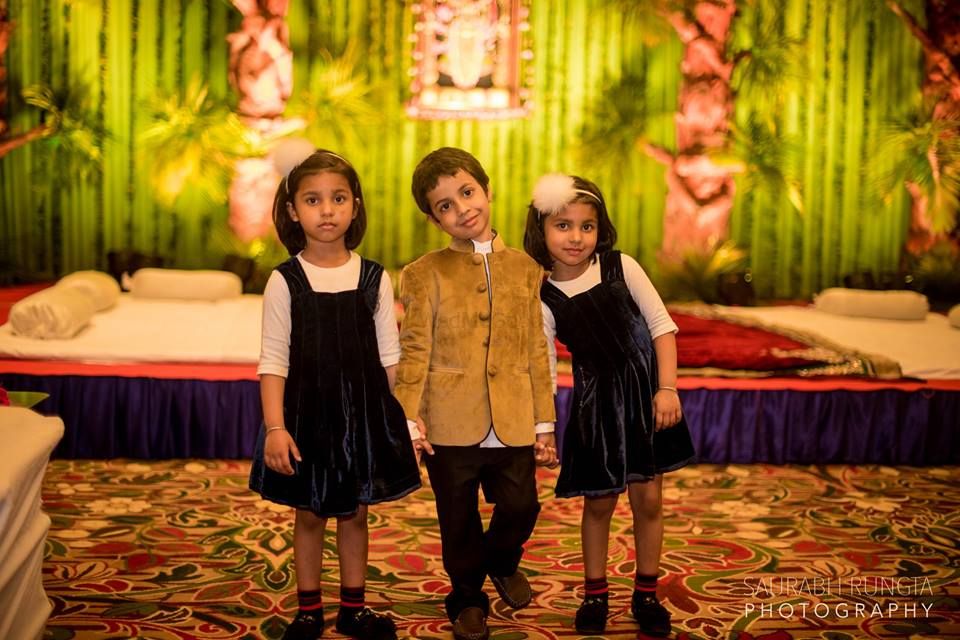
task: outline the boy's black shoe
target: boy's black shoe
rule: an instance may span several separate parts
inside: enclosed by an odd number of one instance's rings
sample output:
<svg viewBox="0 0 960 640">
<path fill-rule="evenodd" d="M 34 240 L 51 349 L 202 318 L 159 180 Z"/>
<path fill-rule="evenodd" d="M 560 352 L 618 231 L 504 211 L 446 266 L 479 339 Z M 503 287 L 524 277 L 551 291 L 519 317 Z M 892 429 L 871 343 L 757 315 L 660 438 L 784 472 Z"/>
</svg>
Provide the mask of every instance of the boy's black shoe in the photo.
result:
<svg viewBox="0 0 960 640">
<path fill-rule="evenodd" d="M 283 640 L 315 640 L 321 637 L 324 629 L 324 622 L 322 612 L 318 610 L 315 614 L 307 612 L 298 612 L 295 618 L 287 627 L 283 636 Z"/>
<path fill-rule="evenodd" d="M 453 636 L 455 640 L 487 640 L 489 637 L 489 630 L 486 623 L 486 616 L 481 608 L 476 606 L 463 609 L 453 623 Z"/>
<path fill-rule="evenodd" d="M 659 601 L 654 594 L 645 594 L 635 591 L 632 598 L 631 612 L 638 623 L 642 632 L 648 635 L 663 637 L 668 636 L 671 631 L 671 614 Z"/>
<path fill-rule="evenodd" d="M 367 607 L 358 608 L 354 611 L 342 606 L 337 614 L 336 629 L 339 633 L 361 640 L 397 640 L 395 623 L 389 617 L 375 612 Z"/>
<path fill-rule="evenodd" d="M 608 613 L 608 597 L 605 595 L 593 595 L 585 597 L 576 614 L 575 621 L 575 627 L 578 633 L 585 635 L 599 635 L 604 633 L 607 621 Z"/>
<path fill-rule="evenodd" d="M 528 606 L 532 599 L 532 591 L 528 580 L 524 574 L 518 569 L 515 573 L 509 576 L 490 576 L 491 581 L 502 599 L 513 609 L 519 609 Z"/>
</svg>

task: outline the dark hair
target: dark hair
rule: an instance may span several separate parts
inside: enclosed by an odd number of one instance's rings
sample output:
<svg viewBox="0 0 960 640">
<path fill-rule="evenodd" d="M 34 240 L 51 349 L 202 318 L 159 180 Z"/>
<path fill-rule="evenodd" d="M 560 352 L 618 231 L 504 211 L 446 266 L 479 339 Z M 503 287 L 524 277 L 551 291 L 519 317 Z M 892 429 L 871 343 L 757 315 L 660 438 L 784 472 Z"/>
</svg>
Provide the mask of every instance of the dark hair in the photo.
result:
<svg viewBox="0 0 960 640">
<path fill-rule="evenodd" d="M 431 152 L 420 161 L 414 171 L 412 179 L 412 194 L 420 210 L 425 214 L 433 215 L 427 197 L 427 193 L 436 187 L 441 176 L 452 176 L 461 170 L 465 171 L 475 178 L 481 187 L 489 196 L 489 178 L 479 161 L 471 154 L 461 149 L 450 147 L 442 147 Z"/>
<path fill-rule="evenodd" d="M 287 210 L 287 203 L 292 204 L 301 181 L 307 176 L 326 172 L 341 174 L 347 181 L 356 201 L 356 215 L 348 228 L 344 238 L 346 248 L 352 250 L 359 245 L 365 232 L 366 224 L 365 206 L 359 179 L 357 172 L 347 160 L 329 150 L 318 149 L 292 169 L 288 175 L 281 181 L 276 194 L 273 207 L 273 221 L 279 238 L 291 256 L 303 250 L 306 245 L 305 234 L 300 224 L 292 219 Z"/>
<path fill-rule="evenodd" d="M 613 248 L 617 239 L 617 232 L 609 217 L 604 198 L 597 185 L 590 181 L 577 176 L 571 176 L 574 180 L 574 188 L 595 195 L 597 199 L 584 193 L 577 193 L 575 198 L 571 202 L 583 203 L 592 205 L 597 212 L 598 235 L 596 247 L 591 257 L 609 250 Z M 543 267 L 549 270 L 553 268 L 553 259 L 546 247 L 544 229 L 544 220 L 551 214 L 544 214 L 535 207 L 532 202 L 529 206 L 523 244 L 526 252 Z"/>
</svg>

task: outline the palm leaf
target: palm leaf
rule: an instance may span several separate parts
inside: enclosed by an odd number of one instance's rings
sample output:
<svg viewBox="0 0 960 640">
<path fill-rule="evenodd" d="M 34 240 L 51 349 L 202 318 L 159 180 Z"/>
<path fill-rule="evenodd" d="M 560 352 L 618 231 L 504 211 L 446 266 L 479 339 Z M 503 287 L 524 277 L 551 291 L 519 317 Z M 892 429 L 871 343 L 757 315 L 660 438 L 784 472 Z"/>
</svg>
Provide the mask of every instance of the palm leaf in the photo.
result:
<svg viewBox="0 0 960 640">
<path fill-rule="evenodd" d="M 235 160 L 252 152 L 253 139 L 251 133 L 236 114 L 224 103 L 211 98 L 205 85 L 195 77 L 181 94 L 157 96 L 147 104 L 153 120 L 139 134 L 142 155 L 150 165 L 158 200 L 166 206 L 172 206 L 185 190 L 190 189 L 214 204 L 225 203 Z"/>
<path fill-rule="evenodd" d="M 704 250 L 689 250 L 677 261 L 662 261 L 659 266 L 660 281 L 658 289 L 662 292 L 664 298 L 673 301 L 701 300 L 710 303 L 719 302 L 718 281 L 721 275 L 738 271 L 744 267 L 747 257 L 745 251 L 737 247 L 733 241 L 728 240 L 721 243 L 716 243 Z"/>
<path fill-rule="evenodd" d="M 752 105 L 756 112 L 769 114 L 769 126 L 775 127 L 775 115 L 781 112 L 783 102 L 792 89 L 798 88 L 804 80 L 801 40 L 783 35 L 777 22 L 782 12 L 782 4 L 769 0 L 747 3 L 738 9 L 738 16 L 733 24 L 732 59 L 734 63 L 731 85 L 737 97 Z"/>
<path fill-rule="evenodd" d="M 672 121 L 673 111 L 651 109 L 646 100 L 645 92 L 646 80 L 642 75 L 628 72 L 617 80 L 607 85 L 601 93 L 592 111 L 592 116 L 581 132 L 581 144 L 579 148 L 584 166 L 596 167 L 599 173 L 609 175 L 616 183 L 627 178 L 634 158 L 643 155 L 643 148 L 648 141 L 648 129 L 663 124 L 663 119 Z M 595 149 L 604 149 L 604 153 L 598 155 Z"/>
<path fill-rule="evenodd" d="M 25 102 L 41 111 L 41 119 L 46 130 L 39 144 L 42 153 L 58 164 L 58 172 L 69 175 L 77 175 L 85 179 L 92 174 L 102 172 L 103 143 L 109 137 L 105 127 L 100 123 L 92 107 L 92 92 L 86 83 L 73 83 L 57 91 L 46 85 L 32 85 L 22 91 Z"/>
<path fill-rule="evenodd" d="M 905 183 L 915 183 L 929 199 L 927 212 L 934 234 L 951 230 L 956 225 L 958 206 L 960 201 L 960 120 L 954 117 L 934 118 L 934 100 L 928 100 L 902 117 L 885 125 L 882 129 L 877 152 L 896 159 L 893 169 L 880 177 L 876 187 L 880 189 L 883 200 L 889 202 L 895 190 L 902 188 Z"/>
<path fill-rule="evenodd" d="M 731 124 L 732 148 L 728 151 L 722 151 L 717 154 L 721 159 L 727 155 L 735 161 L 730 163 L 738 167 L 742 187 L 748 191 L 763 191 L 774 202 L 784 195 L 799 212 L 803 213 L 804 207 L 798 180 L 785 171 L 786 159 L 799 153 L 799 144 L 786 139 L 771 129 L 766 121 L 751 117 L 744 128 Z"/>
<path fill-rule="evenodd" d="M 381 116 L 379 111 L 373 106 L 375 94 L 380 88 L 371 84 L 366 77 L 358 48 L 351 42 L 340 57 L 334 57 L 327 51 L 323 50 L 316 54 L 308 88 L 288 104 L 288 115 L 300 118 L 306 123 L 304 135 L 318 146 L 344 151 L 364 149 L 370 131 L 375 130 Z"/>
<path fill-rule="evenodd" d="M 609 8 L 622 17 L 626 24 L 639 33 L 645 45 L 654 46 L 661 43 L 668 37 L 674 37 L 674 29 L 667 17 L 672 11 L 684 8 L 683 5 L 692 5 L 696 2 L 677 2 L 670 0 L 604 0 L 601 4 Z"/>
</svg>

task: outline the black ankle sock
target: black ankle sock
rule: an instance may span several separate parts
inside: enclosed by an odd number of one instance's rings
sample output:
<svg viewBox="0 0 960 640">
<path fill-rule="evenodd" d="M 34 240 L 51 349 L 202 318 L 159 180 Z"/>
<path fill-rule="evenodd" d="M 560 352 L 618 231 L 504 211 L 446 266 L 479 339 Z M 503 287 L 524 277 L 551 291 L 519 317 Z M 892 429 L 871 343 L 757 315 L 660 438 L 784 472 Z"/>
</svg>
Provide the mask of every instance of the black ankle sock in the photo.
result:
<svg viewBox="0 0 960 640">
<path fill-rule="evenodd" d="M 584 583 L 584 593 L 585 597 L 595 596 L 606 597 L 608 596 L 609 589 L 606 577 L 605 576 L 600 578 L 585 578 Z"/>
<path fill-rule="evenodd" d="M 365 604 L 365 586 L 353 587 L 349 587 L 341 586 L 340 591 L 340 609 L 346 613 L 352 614 L 361 610 Z"/>
<path fill-rule="evenodd" d="M 656 591 L 658 579 L 658 575 L 645 575 L 637 573 L 635 577 L 635 593 L 638 593 L 642 596 L 651 596 L 656 597 Z"/>
<path fill-rule="evenodd" d="M 317 615 L 319 611 L 322 615 L 322 592 L 319 590 L 298 590 L 297 594 L 299 610 L 301 612 Z"/>
</svg>

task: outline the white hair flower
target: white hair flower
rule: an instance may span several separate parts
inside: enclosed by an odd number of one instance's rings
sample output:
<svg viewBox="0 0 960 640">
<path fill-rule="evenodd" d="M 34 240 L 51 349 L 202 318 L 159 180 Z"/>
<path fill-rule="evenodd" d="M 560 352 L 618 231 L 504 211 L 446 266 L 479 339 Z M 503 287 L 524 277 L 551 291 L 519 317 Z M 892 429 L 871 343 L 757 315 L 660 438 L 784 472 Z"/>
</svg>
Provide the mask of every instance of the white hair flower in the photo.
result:
<svg viewBox="0 0 960 640">
<path fill-rule="evenodd" d="M 533 192 L 533 206 L 543 215 L 551 215 L 558 212 L 575 199 L 577 194 L 573 177 L 560 173 L 550 173 L 541 177 L 535 185 Z"/>
</svg>

